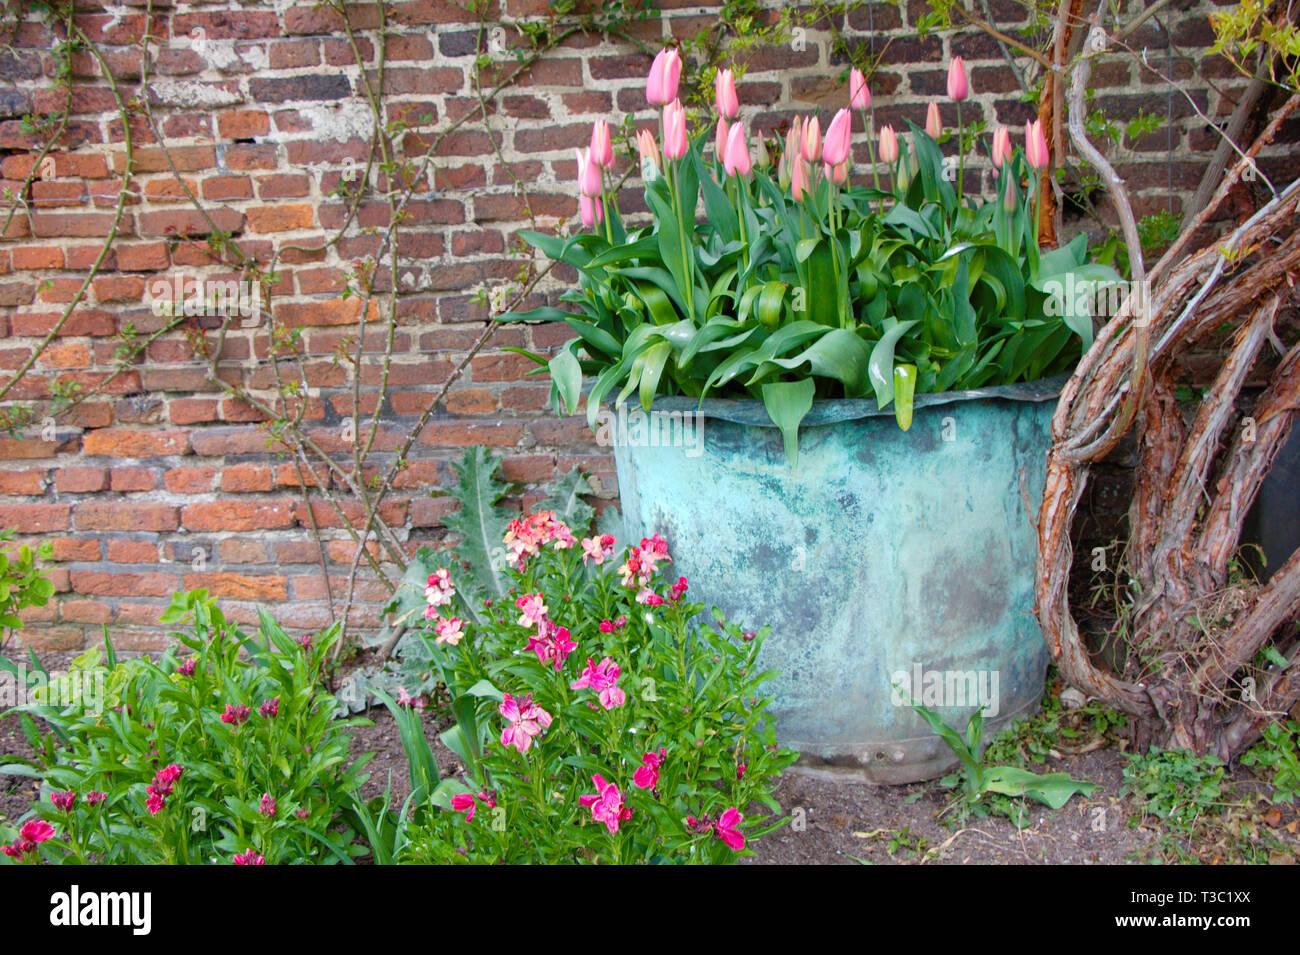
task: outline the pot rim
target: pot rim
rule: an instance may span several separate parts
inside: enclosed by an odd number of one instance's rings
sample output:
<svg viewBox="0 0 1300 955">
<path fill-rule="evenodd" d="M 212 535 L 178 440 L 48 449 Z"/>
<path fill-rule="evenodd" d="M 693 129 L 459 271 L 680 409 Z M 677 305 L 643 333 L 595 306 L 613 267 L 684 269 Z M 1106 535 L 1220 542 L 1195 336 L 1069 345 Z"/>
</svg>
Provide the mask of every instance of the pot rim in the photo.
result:
<svg viewBox="0 0 1300 955">
<path fill-rule="evenodd" d="M 1027 382 L 965 390 L 915 395 L 913 405 L 915 410 L 967 401 L 997 399 L 1020 402 L 1039 403 L 1056 399 L 1073 372 L 1067 372 L 1058 375 Z M 779 427 L 769 417 L 761 399 L 729 399 L 707 398 L 701 400 L 683 396 L 656 396 L 651 411 L 682 412 L 743 425 L 773 428 Z M 874 398 L 858 399 L 817 399 L 800 423 L 800 428 L 837 423 L 871 417 L 895 416 L 893 404 L 881 410 Z"/>
</svg>

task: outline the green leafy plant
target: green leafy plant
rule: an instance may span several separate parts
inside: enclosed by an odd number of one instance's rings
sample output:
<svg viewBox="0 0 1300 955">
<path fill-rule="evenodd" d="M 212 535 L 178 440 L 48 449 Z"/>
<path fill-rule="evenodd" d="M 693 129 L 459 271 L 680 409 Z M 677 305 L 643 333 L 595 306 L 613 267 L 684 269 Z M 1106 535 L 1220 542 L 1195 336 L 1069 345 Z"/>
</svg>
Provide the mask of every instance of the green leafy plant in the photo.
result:
<svg viewBox="0 0 1300 955">
<path fill-rule="evenodd" d="M 295 642 L 263 610 L 256 638 L 247 637 L 229 622 L 204 590 L 175 595 L 161 621 L 188 627 L 170 635 L 188 654 L 183 660 L 170 650 L 155 662 L 146 658 L 118 659 L 105 633 L 105 648 L 85 654 L 62 679 L 94 682 L 103 692 L 81 693 L 71 705 L 62 694 L 16 707 L 37 757 L 0 767 L 0 772 L 40 779 L 41 792 L 33 812 L 54 829 L 54 835 L 17 858 L 50 862 L 161 863 L 265 862 L 275 864 L 344 862 L 363 850 L 344 821 L 365 760 L 350 763 L 347 727 L 359 723 L 334 721 L 335 700 L 319 686 L 322 669 L 338 628 Z M 15 832 L 0 828 L 0 839 L 15 839 Z"/>
<path fill-rule="evenodd" d="M 1183 827 L 1190 827 L 1201 815 L 1215 810 L 1222 796 L 1225 771 L 1222 761 L 1211 755 L 1201 756 L 1186 750 L 1176 749 L 1164 750 L 1154 747 L 1146 754 L 1131 754 L 1123 772 L 1122 794 L 1138 797 L 1142 811 Z"/>
<path fill-rule="evenodd" d="M 1033 799 L 1054 809 L 1061 809 L 1074 794 L 1089 796 L 1097 787 L 1094 783 L 1074 780 L 1065 772 L 1038 774 L 1019 767 L 987 764 L 982 753 L 983 709 L 976 709 L 968 719 L 964 734 L 948 726 L 936 712 L 911 701 L 911 706 L 925 721 L 934 733 L 942 738 L 959 760 L 961 773 L 944 778 L 944 785 L 955 786 L 960 781 L 964 791 L 964 809 L 975 811 L 986 794 Z"/>
<path fill-rule="evenodd" d="M 578 336 L 551 358 L 524 352 L 549 368 L 554 406 L 576 410 L 585 377 L 591 379 L 586 415 L 593 428 L 603 401 L 623 402 L 634 394 L 647 411 L 658 394 L 760 399 L 784 435 L 788 459 L 796 461 L 798 426 L 816 398 L 874 398 L 881 409 L 893 404 L 900 428 L 909 428 L 914 394 L 1034 380 L 1069 368 L 1093 339 L 1093 315 L 1077 304 L 1120 277 L 1108 266 L 1087 263 L 1086 235 L 1050 252 L 1038 249 L 1032 192 L 1047 156 L 1036 154 L 1034 167 L 1005 139 L 995 158 L 1000 167 L 998 195 L 990 200 L 963 191 L 961 169 L 951 170 L 933 136 L 912 126 L 911 147 L 882 132 L 880 169 L 851 181 L 847 167 L 830 166 L 832 138 L 846 148 L 853 115 L 842 109 L 827 129 L 825 151 L 810 165 L 801 155 L 813 134 L 798 121 L 776 166 L 763 142 L 753 162 L 742 134 L 743 156 L 706 156 L 711 127 L 688 142 L 683 124 L 668 122 L 662 151 L 642 132 L 641 147 L 644 194 L 653 222 L 631 230 L 624 225 L 611 184 L 596 190 L 583 174 L 583 217 L 592 230 L 564 238 L 528 230 L 520 235 L 547 256 L 577 269 L 580 283 L 560 297 L 579 313 L 548 307 L 506 314 L 504 320 L 565 320 Z M 665 120 L 682 108 L 675 100 L 665 108 Z M 580 174 L 597 160 L 580 154 Z"/>
<path fill-rule="evenodd" d="M 377 690 L 396 717 L 412 775 L 411 821 L 403 826 L 386 801 L 371 800 L 363 826 L 383 852 L 410 862 L 723 862 L 736 857 L 754 839 L 785 823 L 771 791 L 775 778 L 796 756 L 778 747 L 762 686 L 773 674 L 760 671 L 756 660 L 767 631 L 746 631 L 714 610 L 712 626 L 701 624 L 702 605 L 686 602 L 687 581 L 663 576 L 672 559 L 657 537 L 618 553 L 612 534 L 579 539 L 552 509 L 509 522 L 497 545 L 476 541 L 471 551 L 482 556 L 505 546 L 504 570 L 436 567 L 425 582 L 425 610 L 411 632 L 444 688 L 454 722 L 439 738 L 461 761 L 463 772 L 442 780 L 422 726 L 422 700 L 400 687 L 395 699 Z M 461 473 L 465 518 L 489 513 L 496 500 L 490 468 Z M 574 482 L 555 502 L 580 520 L 592 517 Z M 507 584 L 504 594 L 492 595 L 499 578 Z"/>
<path fill-rule="evenodd" d="M 1268 724 L 1264 731 L 1263 739 L 1241 757 L 1242 764 L 1258 771 L 1269 770 L 1272 775 L 1270 782 L 1273 790 L 1271 798 L 1274 803 L 1295 803 L 1300 796 L 1300 722 L 1293 720 Z"/>
<path fill-rule="evenodd" d="M 36 564 L 38 559 L 47 560 L 52 556 L 52 545 L 46 540 L 34 549 L 28 545 L 13 544 L 14 528 L 0 530 L 0 650 L 5 646 L 13 631 L 22 628 L 21 611 L 31 606 L 44 606 L 53 594 L 54 587 L 46 572 Z"/>
</svg>

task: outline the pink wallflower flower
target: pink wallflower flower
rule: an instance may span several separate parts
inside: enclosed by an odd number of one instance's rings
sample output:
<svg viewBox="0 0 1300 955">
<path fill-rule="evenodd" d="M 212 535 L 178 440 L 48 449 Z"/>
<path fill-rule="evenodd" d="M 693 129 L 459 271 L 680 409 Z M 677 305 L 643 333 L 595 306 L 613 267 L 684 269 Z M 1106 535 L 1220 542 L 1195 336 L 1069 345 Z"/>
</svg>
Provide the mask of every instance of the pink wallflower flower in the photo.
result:
<svg viewBox="0 0 1300 955">
<path fill-rule="evenodd" d="M 689 830 L 696 833 L 706 833 L 711 831 L 714 825 L 709 815 L 706 815 L 700 819 L 689 815 L 686 819 L 686 825 Z"/>
<path fill-rule="evenodd" d="M 297 644 L 305 650 L 310 650 L 314 641 L 310 634 L 304 634 L 297 639 Z"/>
<path fill-rule="evenodd" d="M 716 829 L 716 835 L 730 848 L 734 851 L 741 851 L 745 845 L 745 838 L 738 828 L 744 817 L 734 806 L 725 810 L 717 820 Z"/>
<path fill-rule="evenodd" d="M 457 794 L 452 797 L 451 803 L 453 811 L 466 812 L 466 822 L 471 822 L 476 810 L 477 802 L 482 802 L 489 808 L 495 808 L 496 804 L 495 800 L 485 789 L 476 796 L 467 793 Z"/>
<path fill-rule="evenodd" d="M 278 716 L 278 710 L 279 698 L 278 696 L 262 703 L 259 709 L 260 715 L 265 718 L 273 718 Z"/>
<path fill-rule="evenodd" d="M 571 689 L 590 688 L 597 692 L 600 703 L 607 710 L 623 705 L 626 700 L 626 694 L 616 686 L 622 669 L 608 655 L 597 666 L 589 656 L 586 669 L 577 681 L 571 683 Z"/>
<path fill-rule="evenodd" d="M 622 585 L 627 588 L 644 586 L 651 574 L 644 569 L 640 557 L 640 550 L 635 547 L 630 547 L 628 556 L 622 566 L 617 571 L 622 577 Z"/>
<path fill-rule="evenodd" d="M 570 638 L 570 629 L 555 625 L 552 621 L 544 619 L 539 625 L 538 633 L 530 635 L 525 651 L 534 651 L 542 664 L 552 664 L 558 672 L 577 645 Z"/>
<path fill-rule="evenodd" d="M 251 712 L 250 708 L 241 704 L 238 705 L 226 704 L 225 711 L 221 717 L 221 721 L 230 725 L 237 726 L 241 725 L 247 721 Z"/>
<path fill-rule="evenodd" d="M 55 807 L 65 812 L 70 812 L 76 800 L 77 796 L 76 791 L 70 790 L 65 792 L 57 791 L 51 792 L 50 797 L 51 801 Z"/>
<path fill-rule="evenodd" d="M 602 545 L 600 536 L 593 536 L 582 540 L 581 545 L 583 553 L 583 561 L 585 565 L 589 559 L 593 560 L 598 565 L 602 564 L 606 556 L 605 550 Z"/>
<path fill-rule="evenodd" d="M 636 602 L 650 606 L 659 606 L 665 603 L 665 599 L 648 588 L 644 588 L 636 595 Z"/>
<path fill-rule="evenodd" d="M 95 806 L 105 801 L 107 797 L 105 793 L 100 791 L 92 790 L 86 794 L 86 802 L 88 806 Z"/>
<path fill-rule="evenodd" d="M 520 626 L 525 627 L 539 626 L 547 615 L 548 609 L 544 601 L 544 596 L 541 592 L 534 594 L 529 594 L 516 598 L 516 607 L 522 611 L 518 622 Z"/>
<path fill-rule="evenodd" d="M 592 779 L 597 790 L 595 794 L 581 795 L 578 802 L 583 806 L 591 808 L 594 819 L 605 824 L 610 833 L 617 833 L 620 822 L 625 821 L 631 817 L 631 809 L 624 805 L 623 796 L 615 784 L 606 782 L 600 774 L 593 774 Z"/>
<path fill-rule="evenodd" d="M 606 634 L 616 632 L 616 628 L 613 622 L 607 619 L 603 619 L 599 625 L 599 631 Z"/>
<path fill-rule="evenodd" d="M 261 798 L 259 810 L 262 815 L 273 818 L 277 815 L 277 800 L 268 793 L 264 793 Z"/>
<path fill-rule="evenodd" d="M 440 619 L 435 628 L 437 643 L 446 643 L 456 647 L 464 635 L 464 621 L 457 617 L 453 617 L 449 620 Z"/>
<path fill-rule="evenodd" d="M 444 606 L 450 603 L 455 589 L 449 578 L 449 574 L 446 568 L 439 568 L 428 576 L 425 591 L 425 595 L 430 606 L 437 607 Z"/>
<path fill-rule="evenodd" d="M 55 829 L 50 823 L 39 819 L 33 819 L 24 824 L 20 831 L 20 839 L 24 842 L 35 845 L 54 837 Z"/>
<path fill-rule="evenodd" d="M 233 855 L 233 865 L 265 865 L 264 857 L 250 848 L 245 853 Z"/>
<path fill-rule="evenodd" d="M 666 749 L 662 748 L 657 752 L 648 752 L 644 754 L 642 766 L 635 771 L 633 778 L 633 784 L 639 788 L 652 790 L 657 787 L 659 779 L 659 769 L 666 758 Z"/>
<path fill-rule="evenodd" d="M 301 807 L 295 811 L 295 816 L 299 819 L 307 819 L 310 815 L 310 810 L 306 807 Z"/>
<path fill-rule="evenodd" d="M 152 791 L 152 787 L 147 787 L 150 791 L 146 803 L 146 807 L 151 815 L 157 815 L 165 806 L 166 802 L 164 796 L 156 792 Z"/>
<path fill-rule="evenodd" d="M 186 676 L 191 676 L 195 673 L 196 667 L 196 661 L 192 656 L 179 666 L 176 671 L 179 675 Z"/>
<path fill-rule="evenodd" d="M 747 767 L 745 763 L 741 763 L 737 765 L 736 776 L 737 779 L 742 779 L 746 771 Z"/>
<path fill-rule="evenodd" d="M 24 853 L 25 849 L 21 842 L 17 841 L 11 845 L 6 845 L 0 846 L 0 851 L 11 858 L 20 859 Z"/>
<path fill-rule="evenodd" d="M 170 793 L 172 786 L 175 782 L 183 774 L 184 768 L 177 764 L 171 764 L 163 769 L 158 771 L 155 776 L 155 784 L 161 787 L 165 787 L 164 793 Z"/>
<path fill-rule="evenodd" d="M 500 740 L 504 747 L 514 747 L 521 753 L 526 752 L 532 744 L 533 738 L 539 736 L 543 729 L 551 725 L 552 719 L 550 714 L 532 701 L 531 694 L 525 694 L 515 699 L 508 692 L 499 706 L 499 713 L 510 723 L 502 732 Z"/>
<path fill-rule="evenodd" d="M 413 708 L 421 711 L 425 709 L 427 705 L 427 701 L 424 695 L 410 696 L 402 685 L 397 688 L 397 697 L 396 702 L 398 706 Z"/>
<path fill-rule="evenodd" d="M 671 587 L 671 596 L 674 601 L 679 601 L 688 589 L 688 584 L 685 576 L 679 576 L 678 582 Z"/>
</svg>

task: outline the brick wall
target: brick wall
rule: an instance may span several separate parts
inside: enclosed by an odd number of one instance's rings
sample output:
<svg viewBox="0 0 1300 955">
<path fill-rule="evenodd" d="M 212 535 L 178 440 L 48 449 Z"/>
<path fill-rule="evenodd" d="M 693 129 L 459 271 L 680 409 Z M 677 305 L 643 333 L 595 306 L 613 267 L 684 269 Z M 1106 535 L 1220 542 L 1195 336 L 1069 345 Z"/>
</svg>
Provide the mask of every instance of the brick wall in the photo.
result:
<svg viewBox="0 0 1300 955">
<path fill-rule="evenodd" d="M 344 224 L 347 205 L 334 189 L 367 159 L 369 131 L 361 71 L 334 15 L 308 3 L 155 3 L 147 92 L 139 87 L 144 5 L 79 4 L 78 24 L 93 40 L 127 96 L 148 96 L 166 151 L 138 112 L 132 122 L 137 173 L 124 183 L 125 146 L 111 86 L 87 51 L 73 55 L 73 114 L 52 162 L 32 182 L 0 245 L 0 383 L 24 362 L 89 275 L 123 189 L 131 190 L 121 228 L 82 302 L 9 399 L 35 403 L 38 424 L 0 440 L 0 526 L 53 542 L 58 599 L 30 612 L 22 638 L 39 647 L 80 648 L 109 623 L 126 649 L 160 646 L 156 617 L 176 588 L 208 587 L 242 620 L 264 601 L 291 628 L 316 628 L 330 620 L 320 559 L 294 465 L 273 442 L 257 412 L 208 384 L 195 333 L 215 331 L 204 319 L 160 338 L 124 373 L 50 427 L 38 423 L 59 382 L 102 383 L 126 328 L 147 335 L 163 321 L 147 305 L 153 282 L 230 275 L 207 252 L 208 224 L 184 198 L 188 187 L 245 254 L 280 268 L 270 305 L 278 326 L 302 329 L 307 433 L 324 447 L 339 451 L 358 373 L 363 408 L 374 407 L 383 326 L 373 325 L 360 369 L 335 360 L 336 349 L 356 330 L 361 303 L 342 295 L 349 274 L 379 247 L 388 207 L 374 201 L 326 252 L 312 251 Z M 550 227 L 576 215 L 572 147 L 586 144 L 591 121 L 617 110 L 648 119 L 642 84 L 651 59 L 634 44 L 578 32 L 497 97 L 486 122 L 468 122 L 440 144 L 431 178 L 402 229 L 392 385 L 373 464 L 380 466 L 484 328 L 483 288 L 511 285 L 522 263 L 514 233 L 531 222 Z M 526 502 L 574 466 L 592 471 L 604 496 L 615 494 L 611 462 L 579 419 L 558 419 L 544 409 L 548 387 L 508 345 L 548 353 L 569 336 L 562 326 L 507 326 L 473 360 L 421 434 L 383 514 L 409 548 L 443 540 L 451 462 L 470 444 L 497 448 Z M 1130 39 L 1182 83 L 1176 92 L 1130 57 L 1107 57 L 1095 69 L 1096 102 L 1119 120 L 1143 111 L 1174 120 L 1121 157 L 1143 213 L 1164 207 L 1181 214 L 1213 144 L 1183 93 L 1216 118 L 1227 114 L 1244 81 L 1203 52 L 1211 39 L 1204 2 L 1174 4 L 1160 17 L 1174 40 L 1153 19 Z M 878 122 L 923 121 L 928 98 L 942 95 L 948 55 L 966 57 L 974 95 L 964 115 L 1019 126 L 1030 114 L 995 42 L 980 33 L 915 35 L 923 5 L 854 5 L 844 29 L 851 42 L 887 50 L 874 83 Z M 392 3 L 384 95 L 390 112 L 415 124 L 400 140 L 409 150 L 474 109 L 473 64 L 487 46 L 470 13 L 438 0 Z M 828 32 L 811 27 L 793 43 L 750 51 L 740 97 L 746 120 L 770 130 L 796 113 L 820 108 L 824 121 L 847 97 L 842 59 L 831 52 Z M 0 62 L 0 187 L 17 192 L 32 169 L 38 140 L 21 117 L 58 110 L 50 29 L 34 19 L 20 27 Z M 265 322 L 250 328 L 232 322 L 220 354 L 219 375 L 263 394 L 273 389 Z M 712 22 L 717 8 L 667 1 L 663 17 L 632 25 L 633 38 L 652 50 L 665 34 L 689 35 Z M 314 503 L 337 596 L 355 547 L 327 504 Z M 371 577 L 362 581 L 353 623 L 372 626 L 386 591 Z M 375 8 L 349 4 L 356 22 L 369 29 L 359 46 L 373 83 Z M 540 0 L 505 0 L 505 18 L 544 14 Z M 1191 76 L 1194 63 L 1213 77 L 1218 90 Z M 992 0 L 1001 23 L 1019 8 Z M 1263 169 L 1285 172 L 1283 149 Z"/>
</svg>

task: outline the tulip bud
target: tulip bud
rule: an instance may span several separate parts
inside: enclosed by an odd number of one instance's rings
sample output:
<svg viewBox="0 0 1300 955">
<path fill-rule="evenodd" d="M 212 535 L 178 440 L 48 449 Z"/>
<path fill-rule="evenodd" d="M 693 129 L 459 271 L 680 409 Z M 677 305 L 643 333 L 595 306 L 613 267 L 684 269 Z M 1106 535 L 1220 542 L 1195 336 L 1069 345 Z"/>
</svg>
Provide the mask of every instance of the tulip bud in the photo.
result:
<svg viewBox="0 0 1300 955">
<path fill-rule="evenodd" d="M 680 54 L 674 49 L 664 49 L 657 54 L 653 62 L 647 81 L 647 100 L 651 105 L 664 106 L 676 98 L 681 69 Z"/>
<path fill-rule="evenodd" d="M 603 192 L 599 165 L 591 160 L 587 150 L 575 149 L 575 156 L 578 165 L 577 174 L 581 194 L 590 197 L 598 196 Z"/>
<path fill-rule="evenodd" d="M 879 147 L 879 154 L 882 161 L 893 164 L 899 157 L 899 147 L 897 137 L 891 125 L 886 125 L 880 130 Z"/>
<path fill-rule="evenodd" d="M 803 118 L 796 118 L 792 123 L 786 135 L 783 157 L 788 160 L 798 155 L 802 149 L 803 126 Z"/>
<path fill-rule="evenodd" d="M 871 95 L 865 77 L 859 69 L 853 68 L 850 73 L 850 98 L 851 108 L 859 110 L 866 110 L 870 108 L 871 102 Z"/>
<path fill-rule="evenodd" d="M 615 160 L 610 131 L 608 123 L 604 120 L 597 120 L 593 127 L 591 142 L 589 153 L 592 158 L 599 167 L 606 170 L 612 169 Z"/>
<path fill-rule="evenodd" d="M 933 139 L 938 140 L 942 134 L 943 128 L 938 106 L 937 103 L 932 101 L 927 108 L 927 114 L 925 128 L 926 133 Z"/>
<path fill-rule="evenodd" d="M 995 131 L 992 142 L 991 157 L 994 166 L 1001 166 L 1010 161 L 1013 155 L 1008 127 L 1000 126 Z"/>
<path fill-rule="evenodd" d="M 666 159 L 678 160 L 684 157 L 688 150 L 688 142 L 685 119 L 685 110 L 679 100 L 674 99 L 664 107 L 664 147 L 663 152 Z"/>
<path fill-rule="evenodd" d="M 851 112 L 847 109 L 840 109 L 836 113 L 828 127 L 821 156 L 823 162 L 831 166 L 838 166 L 845 162 L 850 152 Z"/>
<path fill-rule="evenodd" d="M 1006 187 L 1003 199 L 1003 207 L 1007 214 L 1015 213 L 1018 201 L 1018 196 L 1015 184 L 1011 177 L 1007 177 Z"/>
<path fill-rule="evenodd" d="M 760 135 L 757 142 L 756 154 L 754 161 L 754 166 L 765 169 L 771 166 L 771 156 L 764 137 Z"/>
<path fill-rule="evenodd" d="M 715 140 L 715 149 L 716 157 L 720 162 L 725 158 L 727 139 L 730 131 L 730 125 L 725 117 L 720 116 L 717 122 Z"/>
<path fill-rule="evenodd" d="M 584 227 L 590 228 L 599 223 L 603 222 L 603 204 L 598 198 L 594 198 L 584 195 L 579 195 L 580 218 Z"/>
<path fill-rule="evenodd" d="M 660 165 L 660 158 L 658 148 L 653 135 L 649 129 L 642 128 L 637 134 L 637 144 L 643 170 L 642 174 L 645 178 L 645 168 L 647 161 L 657 170 Z"/>
<path fill-rule="evenodd" d="M 960 56 L 954 56 L 951 62 L 948 75 L 947 86 L 948 94 L 951 99 L 957 102 L 965 100 L 969 94 L 969 88 L 963 60 Z"/>
<path fill-rule="evenodd" d="M 1033 120 L 1025 125 L 1026 148 L 1026 161 L 1035 171 L 1045 169 L 1050 163 L 1050 152 L 1040 120 Z"/>
<path fill-rule="evenodd" d="M 727 140 L 724 159 L 724 168 L 728 175 L 744 178 L 750 175 L 752 168 L 751 158 L 748 149 L 748 144 L 743 124 L 737 123 L 732 126 Z"/>
<path fill-rule="evenodd" d="M 814 116 L 808 118 L 804 123 L 802 134 L 801 154 L 803 159 L 809 162 L 814 162 L 820 157 L 821 147 L 821 137 L 820 126 L 818 117 Z"/>
<path fill-rule="evenodd" d="M 808 190 L 808 172 L 807 165 L 801 157 L 795 155 L 791 160 L 792 168 L 790 185 L 792 197 L 795 201 L 801 201 Z"/>
<path fill-rule="evenodd" d="M 733 71 L 728 69 L 718 71 L 715 80 L 715 103 L 719 116 L 729 120 L 736 118 L 739 112 L 739 108 L 737 92 L 735 87 Z"/>
</svg>

